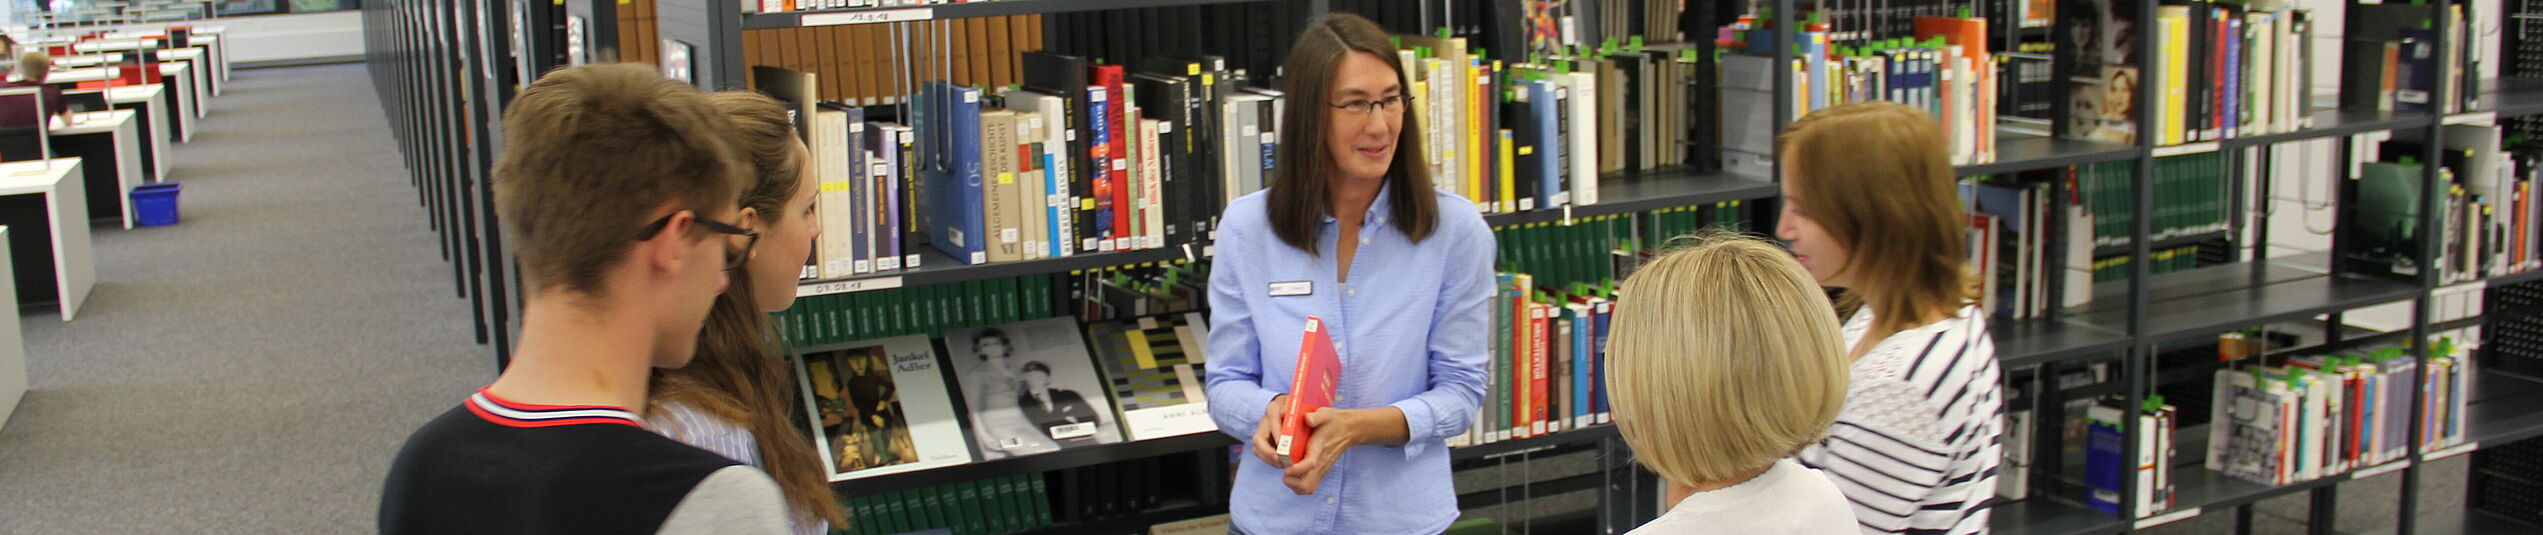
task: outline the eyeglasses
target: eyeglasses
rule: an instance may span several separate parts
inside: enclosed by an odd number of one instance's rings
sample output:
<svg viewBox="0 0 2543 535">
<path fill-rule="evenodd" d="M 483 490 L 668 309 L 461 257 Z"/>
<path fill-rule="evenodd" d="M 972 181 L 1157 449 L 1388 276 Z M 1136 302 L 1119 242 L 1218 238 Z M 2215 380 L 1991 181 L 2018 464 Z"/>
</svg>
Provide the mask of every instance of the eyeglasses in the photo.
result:
<svg viewBox="0 0 2543 535">
<path fill-rule="evenodd" d="M 697 220 L 702 228 L 716 233 L 731 236 L 741 236 L 746 238 L 744 246 L 738 250 L 727 249 L 727 260 L 724 270 L 729 271 L 738 270 L 745 266 L 749 256 L 760 236 L 758 232 L 700 217 Z M 678 212 L 673 212 L 644 226 L 634 239 L 640 241 L 647 240 L 663 229 Z"/>
<path fill-rule="evenodd" d="M 1391 112 L 1401 107 L 1410 105 L 1412 97 L 1408 95 L 1394 96 L 1371 100 L 1352 100 L 1332 105 L 1338 109 L 1355 112 L 1360 115 L 1369 116 L 1381 111 Z"/>
</svg>

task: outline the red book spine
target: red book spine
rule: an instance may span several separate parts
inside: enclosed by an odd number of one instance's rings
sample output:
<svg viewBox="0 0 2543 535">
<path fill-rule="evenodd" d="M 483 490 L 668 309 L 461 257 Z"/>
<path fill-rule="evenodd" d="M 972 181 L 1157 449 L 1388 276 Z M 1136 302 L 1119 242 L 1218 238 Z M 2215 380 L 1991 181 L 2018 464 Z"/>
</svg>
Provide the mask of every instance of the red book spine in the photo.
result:
<svg viewBox="0 0 2543 535">
<path fill-rule="evenodd" d="M 1107 108 L 1110 149 L 1108 159 L 1099 163 L 1112 183 L 1109 188 L 1099 186 L 1098 196 L 1111 206 L 1113 238 L 1107 242 L 1107 250 L 1115 251 L 1132 249 L 1132 215 L 1135 209 L 1129 195 L 1136 185 L 1130 180 L 1129 164 L 1129 133 L 1135 131 L 1135 125 L 1129 124 L 1137 118 L 1127 113 L 1132 103 L 1125 98 L 1123 68 L 1119 65 L 1094 65 L 1096 82 L 1103 87 L 1113 105 Z"/>
<path fill-rule="evenodd" d="M 1535 304 L 1530 316 L 1532 324 L 1530 409 L 1531 419 L 1529 423 L 1532 434 L 1544 434 L 1550 417 L 1549 392 L 1550 327 L 1551 305 Z"/>
<path fill-rule="evenodd" d="M 1312 431 L 1306 417 L 1316 410 L 1331 406 L 1337 388 L 1341 365 L 1330 335 L 1323 329 L 1319 318 L 1310 315 L 1306 321 L 1297 363 L 1287 400 L 1288 404 L 1280 423 L 1281 431 L 1275 442 L 1275 453 L 1289 457 L 1293 463 L 1302 462 L 1309 454 Z"/>
<path fill-rule="evenodd" d="M 1508 388 L 1513 388 L 1510 428 L 1517 437 L 1532 436 L 1528 426 L 1531 416 L 1529 390 L 1532 384 L 1529 378 L 1533 371 L 1524 363 L 1531 359 L 1529 355 L 1535 348 L 1531 341 L 1534 337 L 1533 326 L 1530 315 L 1535 312 L 1529 293 L 1532 281 L 1530 275 L 1520 274 L 1514 277 L 1517 297 L 1513 298 L 1511 347 L 1512 369 Z"/>
</svg>

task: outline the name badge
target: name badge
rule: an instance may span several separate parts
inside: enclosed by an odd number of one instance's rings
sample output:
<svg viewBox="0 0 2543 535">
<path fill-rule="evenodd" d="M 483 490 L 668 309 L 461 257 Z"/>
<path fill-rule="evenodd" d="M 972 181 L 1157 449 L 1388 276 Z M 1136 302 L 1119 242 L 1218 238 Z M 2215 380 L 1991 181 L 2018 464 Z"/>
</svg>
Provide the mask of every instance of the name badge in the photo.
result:
<svg viewBox="0 0 2543 535">
<path fill-rule="evenodd" d="M 1269 285 L 1269 295 L 1274 297 L 1287 296 L 1300 296 L 1312 294 L 1312 281 L 1290 281 L 1288 282 L 1274 282 Z"/>
</svg>

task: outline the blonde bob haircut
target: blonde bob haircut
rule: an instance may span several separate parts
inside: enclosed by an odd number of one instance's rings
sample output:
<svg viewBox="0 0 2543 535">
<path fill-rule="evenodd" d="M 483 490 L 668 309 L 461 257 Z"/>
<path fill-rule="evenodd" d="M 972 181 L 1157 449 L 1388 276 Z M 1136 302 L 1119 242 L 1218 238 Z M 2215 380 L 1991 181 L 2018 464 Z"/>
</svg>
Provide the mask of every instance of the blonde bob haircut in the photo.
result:
<svg viewBox="0 0 2543 535">
<path fill-rule="evenodd" d="M 1816 111 L 1788 125 L 1776 139 L 1795 199 L 1789 199 L 1849 252 L 1849 262 L 1838 271 L 1849 274 L 1850 286 L 1838 306 L 1850 312 L 1859 306 L 1871 307 L 1878 331 L 1900 331 L 1947 316 L 1971 301 L 1971 277 L 1965 256 L 1965 209 L 1957 197 L 1953 173 L 1943 136 L 1932 118 L 1901 104 L 1877 101 L 1836 106 Z"/>
<path fill-rule="evenodd" d="M 1716 230 L 1678 238 L 1661 255 L 1626 279 L 1616 304 L 1606 366 L 1615 421 L 1639 463 L 1670 480 L 1688 484 L 1736 480 L 1823 438 L 1846 399 L 1849 363 L 1832 307 L 1810 274 L 1785 251 L 1756 238 Z"/>
</svg>

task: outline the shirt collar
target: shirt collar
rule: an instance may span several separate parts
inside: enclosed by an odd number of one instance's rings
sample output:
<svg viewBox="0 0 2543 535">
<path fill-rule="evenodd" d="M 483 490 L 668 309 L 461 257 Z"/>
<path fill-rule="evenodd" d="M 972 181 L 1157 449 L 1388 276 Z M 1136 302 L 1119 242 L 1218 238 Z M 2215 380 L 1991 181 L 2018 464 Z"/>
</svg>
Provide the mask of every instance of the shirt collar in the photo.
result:
<svg viewBox="0 0 2543 535">
<path fill-rule="evenodd" d="M 1390 176 L 1382 181 L 1381 188 L 1373 198 L 1370 208 L 1364 217 L 1363 226 L 1369 226 L 1373 223 L 1383 224 L 1391 214 L 1391 204 L 1389 195 L 1392 181 Z M 1324 223 L 1329 223 L 1339 222 L 1337 218 L 1332 214 L 1332 210 L 1328 209 L 1327 213 L 1321 217 Z"/>
<path fill-rule="evenodd" d="M 636 415 L 618 407 L 541 405 L 515 402 L 498 397 L 482 387 L 465 405 L 472 413 L 489 422 L 509 427 L 528 428 L 588 424 L 617 424 L 643 428 Z"/>
</svg>

